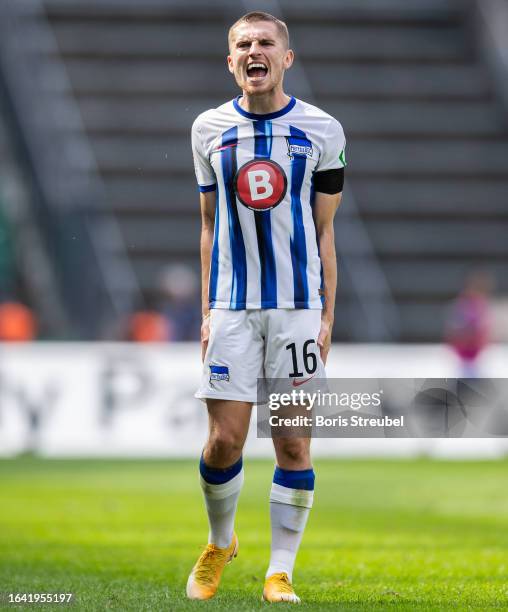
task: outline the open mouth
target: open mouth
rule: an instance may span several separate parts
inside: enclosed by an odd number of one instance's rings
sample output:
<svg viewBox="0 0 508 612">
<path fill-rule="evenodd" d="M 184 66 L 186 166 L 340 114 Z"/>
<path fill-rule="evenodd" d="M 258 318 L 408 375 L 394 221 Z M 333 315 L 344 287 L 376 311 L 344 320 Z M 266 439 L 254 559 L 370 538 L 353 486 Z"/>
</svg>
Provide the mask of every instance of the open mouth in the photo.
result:
<svg viewBox="0 0 508 612">
<path fill-rule="evenodd" d="M 267 75 L 268 71 L 268 67 L 264 63 L 260 62 L 250 62 L 247 67 L 247 76 L 251 79 L 259 79 L 263 78 Z"/>
</svg>

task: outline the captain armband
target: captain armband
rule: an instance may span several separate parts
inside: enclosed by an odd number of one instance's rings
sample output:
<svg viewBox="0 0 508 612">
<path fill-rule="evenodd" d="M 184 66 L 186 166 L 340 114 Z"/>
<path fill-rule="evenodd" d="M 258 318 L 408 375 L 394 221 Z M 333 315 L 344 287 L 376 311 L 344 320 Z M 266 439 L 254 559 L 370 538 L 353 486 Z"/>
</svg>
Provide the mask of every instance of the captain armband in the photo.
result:
<svg viewBox="0 0 508 612">
<path fill-rule="evenodd" d="M 342 192 L 344 183 L 344 168 L 337 168 L 339 169 L 334 169 L 316 172 L 313 177 L 314 191 L 332 195 Z"/>
</svg>

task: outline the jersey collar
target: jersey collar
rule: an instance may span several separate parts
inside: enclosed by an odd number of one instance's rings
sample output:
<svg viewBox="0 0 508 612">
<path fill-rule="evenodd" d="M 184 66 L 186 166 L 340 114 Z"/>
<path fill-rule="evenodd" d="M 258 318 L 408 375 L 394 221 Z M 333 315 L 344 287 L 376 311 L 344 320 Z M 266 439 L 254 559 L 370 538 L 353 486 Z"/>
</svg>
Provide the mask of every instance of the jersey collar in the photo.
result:
<svg viewBox="0 0 508 612">
<path fill-rule="evenodd" d="M 286 114 L 292 110 L 296 103 L 296 98 L 292 95 L 287 105 L 278 111 L 272 113 L 264 114 L 257 114 L 249 112 L 245 110 L 240 106 L 239 101 L 242 96 L 238 96 L 233 102 L 234 107 L 238 113 L 247 118 L 257 120 L 269 120 L 277 118 L 282 116 Z"/>
</svg>

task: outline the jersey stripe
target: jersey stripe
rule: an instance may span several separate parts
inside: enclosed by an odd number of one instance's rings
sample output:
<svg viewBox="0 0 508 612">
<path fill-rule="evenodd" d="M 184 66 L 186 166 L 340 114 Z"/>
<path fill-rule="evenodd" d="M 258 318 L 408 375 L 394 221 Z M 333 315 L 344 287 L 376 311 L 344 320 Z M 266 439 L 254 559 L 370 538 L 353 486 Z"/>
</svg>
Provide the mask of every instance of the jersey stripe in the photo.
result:
<svg viewBox="0 0 508 612">
<path fill-rule="evenodd" d="M 291 255 L 293 271 L 294 289 L 294 300 L 295 308 L 309 308 L 308 300 L 307 263 L 307 252 L 301 200 L 301 192 L 306 166 L 306 156 L 294 154 L 291 163 L 291 206 L 293 225 L 293 234 L 291 238 Z M 301 130 L 293 126 L 289 126 L 291 136 L 306 139 L 306 134 Z"/>
<path fill-rule="evenodd" d="M 210 308 L 214 307 L 217 297 L 218 272 L 219 268 L 219 235 L 220 217 L 219 219 L 220 211 L 220 201 L 218 188 L 217 184 L 216 204 L 215 209 L 214 236 L 212 250 L 210 271 L 209 290 L 209 298 Z"/>
<path fill-rule="evenodd" d="M 259 211 L 254 213 L 259 253 L 261 272 L 261 308 L 277 308 L 277 290 L 276 267 L 272 240 L 271 217 L 271 210 L 266 211 Z M 255 158 L 269 158 L 271 153 L 272 143 L 272 121 L 258 120 L 254 122 L 255 152 Z"/>
<path fill-rule="evenodd" d="M 237 125 L 223 133 L 221 155 L 223 176 L 226 194 L 232 261 L 232 280 L 230 302 L 230 309 L 236 310 L 245 308 L 246 300 L 247 274 L 246 255 L 242 231 L 238 215 L 236 196 L 234 189 L 234 179 L 237 170 L 236 147 L 238 140 Z"/>
</svg>

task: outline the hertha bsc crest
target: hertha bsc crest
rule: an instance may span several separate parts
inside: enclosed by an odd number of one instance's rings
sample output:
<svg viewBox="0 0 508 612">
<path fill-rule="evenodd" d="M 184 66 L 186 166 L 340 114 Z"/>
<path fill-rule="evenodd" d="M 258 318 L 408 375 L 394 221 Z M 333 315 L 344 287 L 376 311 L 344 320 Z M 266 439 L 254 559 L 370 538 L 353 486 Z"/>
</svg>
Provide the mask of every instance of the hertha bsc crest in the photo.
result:
<svg viewBox="0 0 508 612">
<path fill-rule="evenodd" d="M 209 365 L 210 371 L 210 382 L 215 381 L 224 381 L 228 382 L 230 379 L 229 372 L 229 368 L 226 366 L 211 364 Z"/>
</svg>

